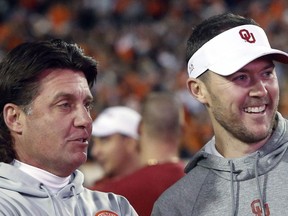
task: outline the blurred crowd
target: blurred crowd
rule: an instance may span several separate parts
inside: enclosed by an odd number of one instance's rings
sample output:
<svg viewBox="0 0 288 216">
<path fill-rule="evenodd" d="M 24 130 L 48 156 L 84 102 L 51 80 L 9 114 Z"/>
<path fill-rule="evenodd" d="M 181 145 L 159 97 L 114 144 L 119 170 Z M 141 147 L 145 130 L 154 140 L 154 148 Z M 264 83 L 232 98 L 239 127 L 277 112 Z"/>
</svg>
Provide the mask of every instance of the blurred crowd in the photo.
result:
<svg viewBox="0 0 288 216">
<path fill-rule="evenodd" d="M 187 76 L 185 54 L 186 42 L 192 27 L 200 21 L 213 15 L 228 11 L 251 17 L 261 25 L 266 31 L 273 47 L 288 51 L 288 0 L 166 0 L 0 0 L 0 59 L 9 50 L 21 42 L 39 39 L 59 38 L 77 43 L 90 55 L 96 58 L 99 63 L 99 74 L 97 84 L 94 90 L 95 98 L 95 106 L 93 117 L 106 107 L 116 105 L 124 105 L 138 109 L 145 95 L 153 90 L 171 90 L 175 92 L 184 104 L 183 120 L 185 124 L 183 140 L 183 157 L 197 151 L 211 136 L 211 127 L 204 108 L 190 96 L 186 88 L 186 82 Z M 280 86 L 284 89 L 288 88 L 287 81 L 286 68 L 282 65 L 277 65 L 280 78 Z M 284 116 L 288 116 L 288 100 L 282 99 L 280 105 L 280 109 Z M 286 91 L 282 91 L 281 98 L 288 97 Z"/>
</svg>

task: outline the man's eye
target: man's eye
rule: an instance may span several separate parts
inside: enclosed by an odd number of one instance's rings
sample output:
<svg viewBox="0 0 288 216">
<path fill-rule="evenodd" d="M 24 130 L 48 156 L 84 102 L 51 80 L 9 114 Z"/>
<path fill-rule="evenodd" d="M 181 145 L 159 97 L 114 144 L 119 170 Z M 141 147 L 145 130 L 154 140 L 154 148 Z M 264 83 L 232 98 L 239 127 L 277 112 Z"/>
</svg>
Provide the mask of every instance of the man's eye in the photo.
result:
<svg viewBox="0 0 288 216">
<path fill-rule="evenodd" d="M 85 105 L 85 106 L 87 110 L 87 111 L 91 111 L 93 107 L 93 104 L 92 103 L 88 103 L 86 104 Z"/>
<path fill-rule="evenodd" d="M 236 80 L 240 81 L 245 80 L 247 79 L 247 75 L 243 74 L 241 75 L 235 76 L 233 79 L 233 81 L 238 81 Z"/>
<path fill-rule="evenodd" d="M 273 76 L 273 71 L 268 71 L 264 72 L 264 77 L 269 78 Z"/>
<path fill-rule="evenodd" d="M 245 75 L 241 75 L 237 78 L 240 80 L 244 80 L 248 77 Z"/>
<path fill-rule="evenodd" d="M 70 108 L 72 106 L 68 103 L 63 103 L 58 105 L 61 107 L 64 108 Z"/>
</svg>

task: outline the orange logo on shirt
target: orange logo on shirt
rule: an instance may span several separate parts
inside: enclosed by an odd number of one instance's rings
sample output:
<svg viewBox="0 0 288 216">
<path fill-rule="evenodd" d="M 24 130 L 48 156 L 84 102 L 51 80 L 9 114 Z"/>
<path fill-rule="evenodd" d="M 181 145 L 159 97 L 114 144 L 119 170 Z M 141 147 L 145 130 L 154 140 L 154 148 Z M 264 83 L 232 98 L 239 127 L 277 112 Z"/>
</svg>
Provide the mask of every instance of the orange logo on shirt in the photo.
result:
<svg viewBox="0 0 288 216">
<path fill-rule="evenodd" d="M 117 216 L 119 215 L 114 212 L 106 210 L 102 210 L 104 211 L 97 212 L 95 216 Z"/>
<path fill-rule="evenodd" d="M 251 207 L 252 211 L 254 214 L 254 215 L 258 216 L 262 216 L 263 214 L 261 206 L 260 199 L 256 199 L 258 200 L 254 200 L 251 204 Z M 270 216 L 270 211 L 269 207 L 267 203 L 264 204 L 265 210 L 265 216 Z"/>
</svg>

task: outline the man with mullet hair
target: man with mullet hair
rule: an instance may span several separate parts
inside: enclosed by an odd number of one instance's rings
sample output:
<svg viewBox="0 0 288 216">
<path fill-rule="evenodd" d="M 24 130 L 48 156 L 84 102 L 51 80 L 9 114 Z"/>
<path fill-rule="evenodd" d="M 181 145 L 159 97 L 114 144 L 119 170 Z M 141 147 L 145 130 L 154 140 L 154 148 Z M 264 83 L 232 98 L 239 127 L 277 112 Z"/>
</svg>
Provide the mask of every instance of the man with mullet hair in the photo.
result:
<svg viewBox="0 0 288 216">
<path fill-rule="evenodd" d="M 279 87 L 274 61 L 288 64 L 288 54 L 282 51 L 271 48 L 267 37 L 263 29 L 252 19 L 229 13 L 225 13 L 209 18 L 195 27 L 187 43 L 188 78 L 187 85 L 190 92 L 197 100 L 206 106 L 209 114 L 214 132 L 213 138 L 198 152 L 194 155 L 186 167 L 186 175 L 162 194 L 154 205 L 152 216 L 188 216 L 212 216 L 235 215 L 242 216 L 253 215 L 257 216 L 282 215 L 288 215 L 288 208 L 287 204 L 288 196 L 288 163 L 288 121 L 278 112 L 279 94 Z"/>
<path fill-rule="evenodd" d="M 19 45 L 7 54 L 0 64 L 0 146 L 0 215 L 59 216 L 69 215 L 78 216 L 95 216 L 105 215 L 118 216 L 122 215 L 133 216 L 137 214 L 126 198 L 118 195 L 89 190 L 83 187 L 83 175 L 77 168 L 86 161 L 87 157 L 88 140 L 90 139 L 92 128 L 92 119 L 90 115 L 91 104 L 93 99 L 91 90 L 96 80 L 97 72 L 96 61 L 90 57 L 85 55 L 83 50 L 76 44 L 67 43 L 61 40 L 53 40 L 25 43 Z"/>
</svg>

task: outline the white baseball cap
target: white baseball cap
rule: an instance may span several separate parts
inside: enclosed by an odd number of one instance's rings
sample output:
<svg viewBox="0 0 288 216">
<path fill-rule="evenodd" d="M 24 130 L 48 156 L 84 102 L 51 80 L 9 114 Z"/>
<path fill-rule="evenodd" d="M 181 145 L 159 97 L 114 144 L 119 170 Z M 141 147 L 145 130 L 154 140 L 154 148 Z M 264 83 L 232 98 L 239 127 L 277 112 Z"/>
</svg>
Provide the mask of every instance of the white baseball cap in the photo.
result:
<svg viewBox="0 0 288 216">
<path fill-rule="evenodd" d="M 271 55 L 272 59 L 284 63 L 288 63 L 288 53 L 276 49 L 272 49 L 270 45 L 267 37 L 264 31 L 261 27 L 254 25 L 242 25 L 230 29 L 216 36 L 204 44 L 200 49 L 195 52 L 188 62 L 187 68 L 189 77 L 197 78 L 207 70 L 210 70 L 220 75 L 225 76 L 231 75 L 252 61 L 262 56 Z"/>
<path fill-rule="evenodd" d="M 94 121 L 92 125 L 92 135 L 98 137 L 108 136 L 113 134 L 118 133 L 137 139 L 138 139 L 138 127 L 141 117 L 139 113 L 132 109 L 124 106 L 114 106 L 116 107 L 111 107 L 107 108 L 100 113 Z"/>
</svg>

